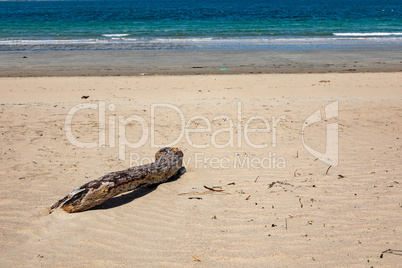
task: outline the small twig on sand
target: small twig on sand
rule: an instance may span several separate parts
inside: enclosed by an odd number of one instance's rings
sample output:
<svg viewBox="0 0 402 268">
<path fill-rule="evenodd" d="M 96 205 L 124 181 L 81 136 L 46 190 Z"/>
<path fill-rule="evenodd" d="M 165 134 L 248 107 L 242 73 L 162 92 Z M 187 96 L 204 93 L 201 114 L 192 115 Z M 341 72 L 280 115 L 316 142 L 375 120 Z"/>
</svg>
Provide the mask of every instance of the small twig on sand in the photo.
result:
<svg viewBox="0 0 402 268">
<path fill-rule="evenodd" d="M 256 183 L 259 177 L 258 175 L 257 178 L 256 177 L 255 181 Z"/>
<path fill-rule="evenodd" d="M 326 174 L 327 175 L 329 170 L 332 166 L 330 165 L 326 171 L 325 175 Z"/>
<path fill-rule="evenodd" d="M 298 215 L 294 216 L 290 215 L 289 216 L 288 218 L 285 218 L 285 228 L 287 231 L 288 227 L 287 220 L 290 219 L 297 217 L 307 216 L 307 214 L 300 214 L 302 215 Z"/>
<path fill-rule="evenodd" d="M 384 251 L 383 251 L 380 256 L 380 258 L 383 258 L 383 254 L 386 253 L 397 255 L 402 256 L 402 250 L 396 250 L 388 249 Z"/>
<path fill-rule="evenodd" d="M 211 191 L 216 191 L 216 190 L 210 187 L 208 187 L 204 185 L 204 189 L 205 188 Z"/>
<path fill-rule="evenodd" d="M 194 259 L 200 262 L 202 262 L 200 259 L 194 256 L 193 257 Z"/>
<path fill-rule="evenodd" d="M 231 193 L 224 192 L 224 190 L 213 190 L 215 191 L 211 191 L 195 192 L 189 192 L 176 194 L 179 195 L 195 194 L 202 194 L 217 193 L 221 193 L 231 195 Z"/>
<path fill-rule="evenodd" d="M 221 193 L 231 195 L 230 193 L 225 192 L 225 190 L 221 189 L 213 189 L 215 188 L 219 188 L 217 187 L 221 188 L 220 186 L 210 187 L 204 185 L 204 188 L 208 189 L 209 191 L 192 192 L 180 193 L 176 195 L 196 194 L 200 194 L 217 193 Z"/>
<path fill-rule="evenodd" d="M 285 227 L 286 231 L 287 229 L 288 224 L 287 226 L 287 220 L 290 219 L 294 218 L 292 217 L 294 216 L 289 215 L 289 218 L 285 218 Z"/>
<path fill-rule="evenodd" d="M 250 194 L 245 200 L 248 200 L 251 196 Z"/>
<path fill-rule="evenodd" d="M 204 189 L 205 188 L 211 191 L 224 191 L 221 186 L 217 186 L 209 187 L 204 185 Z"/>
<path fill-rule="evenodd" d="M 177 194 L 178 195 L 195 194 L 200 194 L 217 193 L 221 193 L 231 195 L 230 193 L 225 192 L 225 190 L 221 189 L 215 189 L 204 185 L 204 188 L 208 189 L 209 191 L 192 192 L 189 192 Z"/>
</svg>

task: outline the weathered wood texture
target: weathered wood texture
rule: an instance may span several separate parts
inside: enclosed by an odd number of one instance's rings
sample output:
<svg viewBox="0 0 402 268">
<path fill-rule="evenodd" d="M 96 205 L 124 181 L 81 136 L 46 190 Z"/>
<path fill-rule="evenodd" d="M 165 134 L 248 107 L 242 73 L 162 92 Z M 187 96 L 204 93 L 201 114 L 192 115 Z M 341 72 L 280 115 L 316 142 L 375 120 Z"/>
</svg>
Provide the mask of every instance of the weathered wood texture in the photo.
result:
<svg viewBox="0 0 402 268">
<path fill-rule="evenodd" d="M 70 213 L 84 211 L 98 205 L 119 194 L 136 189 L 140 187 L 165 182 L 171 177 L 177 173 L 182 166 L 183 152 L 177 148 L 166 147 L 159 150 L 155 155 L 155 162 L 145 165 L 130 168 L 122 171 L 112 172 L 96 180 L 91 181 L 77 188 L 60 200 L 53 204 L 50 208 L 50 214 L 56 209 L 60 208 Z"/>
</svg>

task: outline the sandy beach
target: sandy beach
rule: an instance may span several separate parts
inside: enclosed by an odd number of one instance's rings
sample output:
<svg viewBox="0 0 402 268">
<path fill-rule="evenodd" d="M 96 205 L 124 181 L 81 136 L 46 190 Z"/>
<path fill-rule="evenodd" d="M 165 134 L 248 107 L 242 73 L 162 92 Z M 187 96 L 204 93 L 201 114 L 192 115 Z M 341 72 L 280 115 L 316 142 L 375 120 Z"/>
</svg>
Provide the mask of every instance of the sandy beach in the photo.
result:
<svg viewBox="0 0 402 268">
<path fill-rule="evenodd" d="M 65 66 L 57 72 L 56 60 L 41 60 L 40 55 L 6 54 L 9 60 L 1 62 L 0 94 L 1 98 L 0 121 L 0 267 L 7 267 L 241 267 L 397 267 L 402 261 L 402 206 L 401 173 L 402 105 L 400 63 L 391 50 L 388 58 L 379 56 L 387 67 L 375 69 L 370 62 L 379 61 L 364 54 L 362 67 L 341 56 L 333 69 L 320 69 L 322 73 L 310 73 L 303 62 L 282 74 L 249 65 L 245 55 L 235 57 L 233 65 L 174 62 L 158 65 L 160 69 L 130 69 L 129 58 L 121 70 L 110 71 L 118 76 L 102 76 L 107 70 L 90 60 L 84 68 L 64 60 Z M 169 144 L 183 149 L 186 172 L 177 180 L 127 193 L 112 199 L 100 206 L 85 212 L 70 214 L 60 210 L 48 214 L 49 206 L 77 187 L 108 173 L 153 160 L 153 156 L 158 149 Z M 248 74 L 242 69 L 228 75 L 213 75 L 223 68 L 238 66 L 244 59 L 246 68 L 264 74 Z M 330 165 L 321 157 L 336 145 L 336 155 L 330 155 Z M 203 186 L 221 188 L 226 193 L 210 192 Z M 162 75 L 170 65 L 171 72 L 189 75 Z M 34 63 L 19 66 L 18 62 L 34 60 Z M 89 76 L 84 78 L 81 70 L 87 68 Z M 140 73 L 155 74 L 139 76 L 123 76 Z M 318 55 L 311 66 L 317 66 Z M 299 67 L 305 73 L 296 73 Z"/>
</svg>

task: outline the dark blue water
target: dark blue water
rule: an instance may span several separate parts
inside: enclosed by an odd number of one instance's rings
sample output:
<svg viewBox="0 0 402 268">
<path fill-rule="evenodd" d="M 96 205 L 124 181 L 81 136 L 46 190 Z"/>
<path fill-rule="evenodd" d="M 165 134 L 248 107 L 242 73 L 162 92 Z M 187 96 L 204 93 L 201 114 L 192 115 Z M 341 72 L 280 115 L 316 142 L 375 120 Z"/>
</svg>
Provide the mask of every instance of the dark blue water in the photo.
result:
<svg viewBox="0 0 402 268">
<path fill-rule="evenodd" d="M 269 0 L 147 0 L 118 1 L 48 1 L 0 2 L 0 51 L 92 50 L 137 49 L 302 49 L 384 47 L 402 47 L 402 0 L 283 0 L 279 1 Z"/>
</svg>

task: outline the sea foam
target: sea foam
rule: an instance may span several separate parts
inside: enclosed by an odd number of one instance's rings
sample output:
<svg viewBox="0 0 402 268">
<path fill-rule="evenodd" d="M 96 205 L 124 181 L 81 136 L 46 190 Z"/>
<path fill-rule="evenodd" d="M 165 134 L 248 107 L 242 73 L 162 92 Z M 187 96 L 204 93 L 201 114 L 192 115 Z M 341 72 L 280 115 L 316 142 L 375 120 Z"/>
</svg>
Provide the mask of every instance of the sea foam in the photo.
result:
<svg viewBox="0 0 402 268">
<path fill-rule="evenodd" d="M 355 32 L 357 33 L 334 33 L 332 34 L 336 36 L 351 37 L 368 37 L 375 36 L 373 37 L 380 36 L 402 36 L 402 32 L 382 32 L 364 33 L 359 33 Z"/>
</svg>

